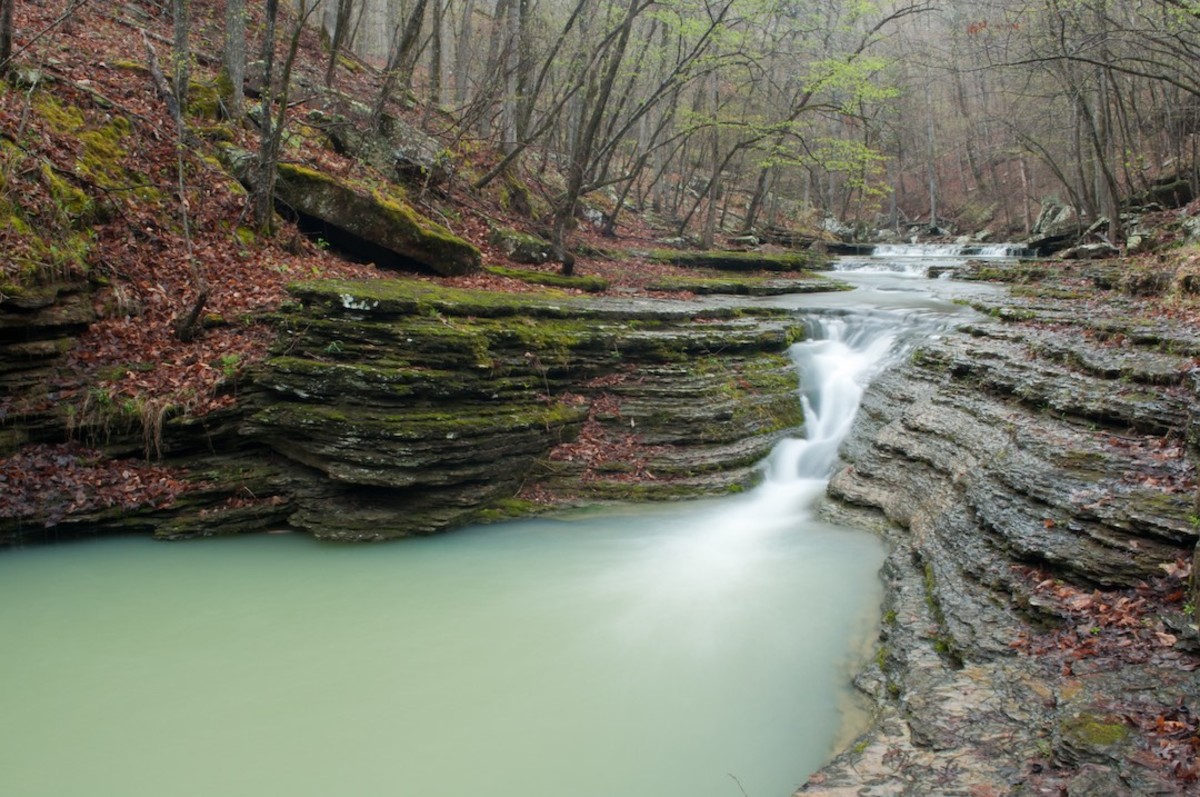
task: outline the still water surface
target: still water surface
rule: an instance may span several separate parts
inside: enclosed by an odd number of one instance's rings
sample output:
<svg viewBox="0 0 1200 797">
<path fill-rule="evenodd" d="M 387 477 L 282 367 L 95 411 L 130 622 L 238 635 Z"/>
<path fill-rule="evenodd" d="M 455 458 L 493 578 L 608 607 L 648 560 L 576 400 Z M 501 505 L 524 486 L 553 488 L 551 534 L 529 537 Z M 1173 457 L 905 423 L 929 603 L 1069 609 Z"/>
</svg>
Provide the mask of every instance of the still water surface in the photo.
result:
<svg viewBox="0 0 1200 797">
<path fill-rule="evenodd" d="M 785 795 L 826 758 L 843 717 L 850 638 L 863 636 L 876 610 L 880 546 L 869 536 L 816 524 L 765 536 L 731 551 L 687 544 L 688 534 L 713 509 L 700 503 L 685 511 L 520 523 L 387 546 L 341 548 L 293 535 L 165 545 L 132 538 L 27 550 L 0 558 L 0 626 L 5 650 L 0 668 L 0 793 L 8 795 L 630 795 L 738 795 L 734 774 L 751 795 Z"/>
<path fill-rule="evenodd" d="M 867 534 L 822 524 L 811 513 L 866 381 L 892 351 L 898 320 L 829 319 L 815 326 L 820 338 L 794 352 L 811 388 L 804 397 L 812 439 L 783 444 L 765 465 L 766 482 L 747 495 L 723 500 L 500 525 L 389 545 L 350 547 L 323 544 L 298 535 L 274 535 L 165 545 L 138 538 L 94 541 L 0 552 L 0 794 L 39 797 L 423 795 L 430 797 L 723 797 L 785 797 L 830 756 L 838 735 L 857 722 L 847 681 L 863 643 L 872 637 L 879 604 L 882 545 Z M 921 297 L 911 307 L 930 311 Z"/>
</svg>

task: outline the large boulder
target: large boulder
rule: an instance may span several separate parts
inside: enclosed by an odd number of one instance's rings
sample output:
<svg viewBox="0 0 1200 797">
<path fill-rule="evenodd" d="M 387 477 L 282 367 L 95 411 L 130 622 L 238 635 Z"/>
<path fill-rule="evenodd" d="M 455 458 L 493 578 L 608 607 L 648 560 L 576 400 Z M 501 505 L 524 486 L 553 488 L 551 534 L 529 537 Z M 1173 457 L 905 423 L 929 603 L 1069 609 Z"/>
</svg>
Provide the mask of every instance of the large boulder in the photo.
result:
<svg viewBox="0 0 1200 797">
<path fill-rule="evenodd" d="M 323 172 L 295 164 L 279 164 L 275 189 L 275 201 L 296 214 L 302 228 L 321 237 L 346 252 L 381 266 L 405 268 L 413 266 L 447 276 L 473 273 L 481 269 L 482 255 L 474 245 L 420 214 L 398 199 L 351 185 Z M 220 154 L 225 165 L 249 189 L 257 183 L 254 154 L 234 148 L 225 148 Z"/>
<path fill-rule="evenodd" d="M 1041 210 L 1031 230 L 1031 236 L 1025 243 L 1028 248 L 1040 255 L 1051 254 L 1069 246 L 1078 239 L 1083 231 L 1079 216 L 1075 208 L 1067 205 L 1057 198 L 1050 198 L 1043 201 Z"/>
<path fill-rule="evenodd" d="M 549 261 L 552 257 L 552 245 L 540 237 L 505 228 L 494 228 L 490 235 L 490 242 L 501 250 L 508 259 L 515 263 L 530 264 L 540 264 Z"/>
<path fill-rule="evenodd" d="M 1062 260 L 1093 260 L 1117 257 L 1121 252 L 1118 248 L 1107 242 L 1098 242 L 1096 243 L 1080 244 L 1062 251 L 1059 256 Z"/>
<path fill-rule="evenodd" d="M 280 164 L 275 198 L 299 213 L 317 220 L 349 235 L 366 241 L 445 276 L 473 273 L 481 268 L 481 255 L 476 247 L 443 227 L 420 215 L 407 205 L 376 192 L 370 193 L 347 185 L 327 174 L 293 164 Z"/>
</svg>

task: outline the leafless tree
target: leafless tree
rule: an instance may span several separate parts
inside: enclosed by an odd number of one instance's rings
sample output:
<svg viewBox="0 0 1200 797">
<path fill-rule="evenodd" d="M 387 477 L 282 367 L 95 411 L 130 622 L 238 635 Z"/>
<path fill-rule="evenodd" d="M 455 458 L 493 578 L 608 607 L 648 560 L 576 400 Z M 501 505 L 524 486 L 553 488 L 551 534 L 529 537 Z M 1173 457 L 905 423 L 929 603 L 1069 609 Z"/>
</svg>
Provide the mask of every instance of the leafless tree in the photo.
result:
<svg viewBox="0 0 1200 797">
<path fill-rule="evenodd" d="M 15 0 L 0 0 L 0 69 L 5 68 L 12 55 L 13 35 L 13 17 Z"/>
</svg>

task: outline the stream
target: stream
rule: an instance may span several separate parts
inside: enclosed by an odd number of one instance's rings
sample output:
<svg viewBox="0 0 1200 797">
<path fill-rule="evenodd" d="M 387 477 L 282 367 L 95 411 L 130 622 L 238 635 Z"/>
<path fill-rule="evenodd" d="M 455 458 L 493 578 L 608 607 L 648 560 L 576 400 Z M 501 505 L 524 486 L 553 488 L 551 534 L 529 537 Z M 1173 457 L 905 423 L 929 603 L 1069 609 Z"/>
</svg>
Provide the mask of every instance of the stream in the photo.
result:
<svg viewBox="0 0 1200 797">
<path fill-rule="evenodd" d="M 139 537 L 0 551 L 0 794 L 41 796 L 404 795 L 531 797 L 785 797 L 865 725 L 866 717 L 848 683 L 874 638 L 881 594 L 877 573 L 886 551 L 872 535 L 823 523 L 813 515 L 867 382 L 914 339 L 936 333 L 968 310 L 950 301 L 980 287 L 923 278 L 929 258 L 903 254 L 842 260 L 839 276 L 860 288 L 848 293 L 774 297 L 763 302 L 792 308 L 809 320 L 811 339 L 794 347 L 807 421 L 806 438 L 783 441 L 764 464 L 762 484 L 740 496 L 663 506 L 631 507 L 466 529 L 446 535 L 379 546 L 338 546 L 290 533 L 161 545 Z"/>
</svg>

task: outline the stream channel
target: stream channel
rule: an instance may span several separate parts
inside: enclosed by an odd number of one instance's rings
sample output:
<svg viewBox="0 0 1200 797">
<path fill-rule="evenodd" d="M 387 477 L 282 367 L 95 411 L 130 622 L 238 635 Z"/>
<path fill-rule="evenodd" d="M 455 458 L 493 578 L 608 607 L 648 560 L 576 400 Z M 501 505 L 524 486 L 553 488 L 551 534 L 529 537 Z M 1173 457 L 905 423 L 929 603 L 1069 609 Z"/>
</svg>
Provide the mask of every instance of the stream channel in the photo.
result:
<svg viewBox="0 0 1200 797">
<path fill-rule="evenodd" d="M 841 260 L 839 277 L 860 286 L 855 292 L 763 299 L 809 318 L 812 339 L 794 347 L 808 423 L 806 439 L 783 441 L 763 465 L 764 481 L 746 494 L 715 500 L 587 513 L 470 529 L 391 545 L 341 546 L 286 534 L 163 544 L 140 538 L 95 540 L 0 551 L 0 795 L 134 797 L 391 795 L 533 797 L 786 797 L 866 723 L 848 682 L 874 639 L 882 590 L 876 574 L 886 551 L 873 535 L 823 523 L 814 512 L 868 379 L 915 341 L 970 315 L 952 297 L 986 288 L 923 278 L 929 260 L 903 250 L 892 256 Z"/>
</svg>

